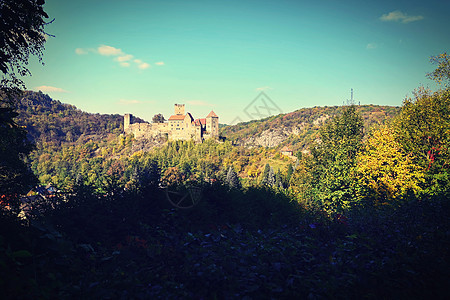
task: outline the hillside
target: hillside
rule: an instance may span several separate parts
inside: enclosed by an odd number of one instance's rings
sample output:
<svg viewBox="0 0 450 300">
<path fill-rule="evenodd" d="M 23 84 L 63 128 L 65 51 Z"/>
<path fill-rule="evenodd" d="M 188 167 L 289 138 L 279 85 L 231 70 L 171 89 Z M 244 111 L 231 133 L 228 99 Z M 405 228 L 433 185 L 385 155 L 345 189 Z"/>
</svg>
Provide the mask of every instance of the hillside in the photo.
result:
<svg viewBox="0 0 450 300">
<path fill-rule="evenodd" d="M 62 103 L 41 92 L 24 91 L 17 103 L 17 111 L 19 115 L 17 119 L 18 124 L 26 127 L 30 139 L 36 142 L 39 141 L 51 142 L 59 144 L 62 142 L 74 142 L 83 143 L 89 140 L 103 138 L 110 134 L 119 135 L 123 130 L 123 116 L 117 114 L 113 115 L 105 114 L 95 114 L 84 112 L 72 105 Z"/>
<path fill-rule="evenodd" d="M 305 150 L 309 145 L 317 136 L 319 127 L 330 118 L 342 112 L 343 106 L 336 106 L 328 107 L 322 107 L 304 108 L 290 113 L 274 116 L 259 120 L 255 120 L 221 128 L 220 134 L 238 145 L 250 147 L 254 146 L 273 147 L 281 148 L 287 146 L 295 152 L 301 150 Z M 379 123 L 383 123 L 388 119 L 393 117 L 400 111 L 400 107 L 369 105 L 362 105 L 357 107 L 361 113 L 365 123 L 366 132 L 370 126 Z"/>
<path fill-rule="evenodd" d="M 62 103 L 41 92 L 24 91 L 18 102 L 18 124 L 26 127 L 30 138 L 34 141 L 44 141 L 58 144 L 65 143 L 84 143 L 90 140 L 100 140 L 112 135 L 116 136 L 123 132 L 123 116 L 116 114 L 112 115 L 106 114 L 94 114 L 82 111 L 74 106 Z M 255 146 L 272 147 L 280 149 L 285 146 L 295 151 L 305 150 L 316 137 L 320 127 L 326 120 L 342 111 L 342 106 L 326 107 L 303 108 L 296 111 L 263 119 L 240 123 L 232 126 L 221 126 L 220 134 L 237 145 L 249 147 Z M 397 114 L 401 108 L 397 107 L 369 105 L 357 106 L 365 121 L 366 130 L 375 123 L 381 123 Z M 141 145 L 142 141 L 137 141 L 137 149 L 150 149 Z M 142 120 L 137 118 L 137 122 L 145 122 Z"/>
</svg>

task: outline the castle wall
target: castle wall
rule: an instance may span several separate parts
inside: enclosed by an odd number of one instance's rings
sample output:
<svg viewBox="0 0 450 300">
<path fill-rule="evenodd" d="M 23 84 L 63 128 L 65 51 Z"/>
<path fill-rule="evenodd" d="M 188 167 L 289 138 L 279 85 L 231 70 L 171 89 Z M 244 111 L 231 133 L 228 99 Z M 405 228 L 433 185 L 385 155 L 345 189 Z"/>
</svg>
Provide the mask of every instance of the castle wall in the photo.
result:
<svg viewBox="0 0 450 300">
<path fill-rule="evenodd" d="M 163 134 L 167 134 L 169 140 L 193 140 L 200 142 L 206 138 L 218 138 L 218 116 L 213 112 L 211 112 L 206 119 L 198 119 L 194 121 L 194 119 L 190 113 L 185 114 L 185 108 L 184 104 L 175 104 L 175 114 L 169 118 L 168 122 L 162 123 L 133 123 L 133 116 L 130 114 L 124 114 L 124 132 L 127 134 L 134 134 L 135 138 L 149 138 L 158 136 Z"/>
</svg>

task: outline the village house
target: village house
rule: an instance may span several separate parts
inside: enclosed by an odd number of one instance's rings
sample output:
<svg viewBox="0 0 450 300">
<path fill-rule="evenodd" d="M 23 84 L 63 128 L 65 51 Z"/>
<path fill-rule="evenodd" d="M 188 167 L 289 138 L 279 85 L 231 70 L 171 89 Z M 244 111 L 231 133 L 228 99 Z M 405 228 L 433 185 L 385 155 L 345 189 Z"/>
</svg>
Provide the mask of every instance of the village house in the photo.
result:
<svg viewBox="0 0 450 300">
<path fill-rule="evenodd" d="M 280 152 L 281 152 L 281 154 L 288 156 L 293 156 L 293 150 L 292 150 L 289 148 L 285 146 L 285 147 L 282 148 Z"/>
<path fill-rule="evenodd" d="M 204 118 L 194 119 L 190 112 L 185 113 L 185 104 L 175 104 L 174 109 L 174 115 L 170 116 L 167 122 L 159 123 L 133 123 L 133 116 L 130 114 L 124 114 L 124 132 L 127 134 L 133 134 L 137 138 L 147 137 L 147 138 L 159 136 L 166 134 L 169 140 L 192 140 L 199 142 L 209 138 L 213 138 L 217 139 L 219 136 L 219 117 L 212 111 Z"/>
</svg>

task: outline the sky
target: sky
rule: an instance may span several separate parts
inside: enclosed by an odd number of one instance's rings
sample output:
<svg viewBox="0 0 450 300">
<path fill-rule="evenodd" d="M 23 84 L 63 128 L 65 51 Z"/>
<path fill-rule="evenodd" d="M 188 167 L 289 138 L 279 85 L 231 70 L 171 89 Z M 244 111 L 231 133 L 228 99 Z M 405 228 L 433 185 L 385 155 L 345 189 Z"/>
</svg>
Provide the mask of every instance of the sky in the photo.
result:
<svg viewBox="0 0 450 300">
<path fill-rule="evenodd" d="M 356 103 L 401 106 L 403 99 L 420 86 L 437 88 L 425 75 L 435 68 L 429 61 L 430 56 L 450 51 L 450 1 L 435 0 L 423 1 L 412 0 L 406 1 L 379 0 L 375 1 L 320 0 L 316 1 L 264 1 L 175 1 L 47 0 L 44 9 L 54 21 L 45 28 L 50 35 L 46 41 L 43 66 L 34 58 L 28 66 L 33 76 L 23 78 L 28 89 L 43 92 L 64 103 L 69 103 L 87 112 L 119 114 L 129 113 L 150 121 L 153 115 L 161 113 L 167 118 L 172 114 L 174 103 L 184 103 L 195 118 L 203 118 L 213 109 L 220 118 L 220 122 L 229 124 L 274 114 L 291 112 L 305 107 L 341 105 L 351 97 L 351 88 Z"/>
</svg>

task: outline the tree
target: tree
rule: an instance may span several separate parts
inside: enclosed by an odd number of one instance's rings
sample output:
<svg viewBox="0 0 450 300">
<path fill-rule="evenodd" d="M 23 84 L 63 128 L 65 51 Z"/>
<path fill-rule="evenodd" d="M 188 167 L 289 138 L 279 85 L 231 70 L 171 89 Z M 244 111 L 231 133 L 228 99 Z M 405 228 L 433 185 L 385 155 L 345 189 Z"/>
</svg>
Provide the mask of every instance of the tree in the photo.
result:
<svg viewBox="0 0 450 300">
<path fill-rule="evenodd" d="M 44 0 L 1 0 L 0 5 L 0 69 L 2 76 L 0 84 L 0 193 L 20 193 L 24 191 L 27 185 L 34 183 L 35 179 L 24 162 L 24 158 L 30 153 L 32 146 L 26 139 L 26 131 L 15 123 L 14 118 L 18 116 L 14 109 L 14 101 L 20 94 L 17 88 L 25 88 L 23 81 L 16 76 L 29 76 L 30 72 L 26 67 L 30 56 L 35 55 L 42 63 L 42 53 L 44 48 L 45 38 L 44 27 L 47 23 L 43 20 L 49 16 L 43 10 Z"/>
<path fill-rule="evenodd" d="M 36 183 L 35 177 L 24 161 L 24 158 L 30 153 L 33 148 L 33 146 L 27 139 L 25 130 L 17 125 L 14 121 L 14 119 L 18 114 L 10 107 L 0 107 L 0 190 L 0 194 L 9 194 L 22 193 L 26 191 L 27 187 Z"/>
<path fill-rule="evenodd" d="M 31 74 L 27 67 L 28 61 L 30 56 L 37 56 L 40 62 L 42 62 L 42 56 L 46 39 L 46 34 L 43 28 L 50 22 L 45 22 L 43 18 L 49 18 L 43 9 L 44 0 L 1 0 L 0 5 L 0 70 L 3 74 L 1 82 L 2 89 L 7 88 L 25 88 L 24 83 L 16 76 L 25 76 Z"/>
<path fill-rule="evenodd" d="M 414 92 L 414 98 L 407 98 L 404 100 L 401 112 L 394 124 L 394 128 L 398 141 L 406 152 L 406 154 L 411 155 L 413 162 L 421 167 L 425 170 L 427 193 L 435 193 L 450 190 L 450 89 L 443 89 L 433 93 L 427 90 L 421 88 Z"/>
<path fill-rule="evenodd" d="M 434 70 L 434 71 L 427 74 L 427 78 L 434 80 L 439 83 L 439 84 L 444 83 L 445 86 L 450 87 L 450 55 L 449 55 L 445 52 L 436 56 L 432 56 L 430 60 L 432 64 L 435 64 L 439 66 Z"/>
<path fill-rule="evenodd" d="M 155 115 L 154 115 L 152 119 L 152 122 L 155 123 L 164 123 L 165 119 L 163 115 L 160 113 Z"/>
<path fill-rule="evenodd" d="M 286 174 L 285 185 L 288 186 L 292 175 L 294 171 L 294 169 L 292 163 L 289 163 L 288 167 L 287 168 Z"/>
<path fill-rule="evenodd" d="M 353 171 L 356 164 L 356 156 L 362 146 L 363 132 L 363 120 L 360 114 L 356 110 L 356 106 L 352 105 L 344 108 L 342 114 L 335 117 L 320 129 L 320 139 L 311 151 L 313 159 L 304 161 L 308 164 L 306 167 L 311 170 L 317 197 L 316 201 L 324 208 L 331 211 L 339 211 L 348 206 L 354 198 L 353 181 Z"/>
<path fill-rule="evenodd" d="M 230 188 L 232 188 L 239 189 L 241 186 L 238 176 L 234 170 L 232 166 L 230 166 L 226 177 L 226 181 Z"/>
<path fill-rule="evenodd" d="M 284 188 L 283 179 L 283 177 L 280 169 L 279 168 L 275 175 L 275 187 L 280 188 Z"/>
<path fill-rule="evenodd" d="M 385 124 L 372 133 L 365 143 L 363 151 L 359 153 L 357 158 L 358 164 L 356 169 L 358 180 L 359 197 L 363 200 L 371 200 L 375 203 L 391 202 L 405 195 L 410 191 L 416 193 L 421 190 L 420 184 L 423 180 L 423 169 L 412 162 L 412 156 L 405 153 L 401 145 L 396 139 L 394 131 Z"/>
<path fill-rule="evenodd" d="M 269 164 L 267 163 L 265 166 L 262 177 L 261 184 L 264 185 L 268 185 L 269 183 L 269 173 L 271 168 Z"/>
<path fill-rule="evenodd" d="M 271 166 L 267 177 L 267 185 L 271 187 L 274 187 L 276 182 L 275 173 L 273 168 Z"/>
</svg>

